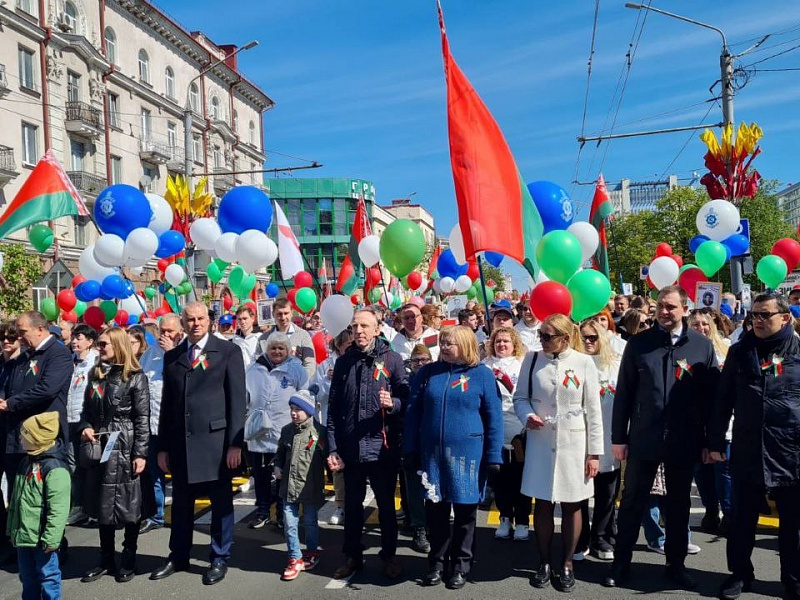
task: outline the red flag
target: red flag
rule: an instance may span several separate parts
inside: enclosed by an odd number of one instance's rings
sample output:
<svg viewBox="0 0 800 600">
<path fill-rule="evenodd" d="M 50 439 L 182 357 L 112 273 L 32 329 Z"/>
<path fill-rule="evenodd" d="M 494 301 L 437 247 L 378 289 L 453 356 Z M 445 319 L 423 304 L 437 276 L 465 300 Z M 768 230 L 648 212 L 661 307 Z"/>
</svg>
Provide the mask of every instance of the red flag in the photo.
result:
<svg viewBox="0 0 800 600">
<path fill-rule="evenodd" d="M 360 196 L 352 227 L 351 235 L 348 252 L 348 256 L 345 257 L 341 266 L 336 286 L 336 290 L 349 295 L 354 293 L 358 287 L 359 279 L 359 275 L 362 265 L 361 260 L 358 254 L 358 245 L 363 238 L 371 234 L 371 228 L 369 218 L 363 196 Z"/>
<path fill-rule="evenodd" d="M 438 264 L 438 260 L 442 250 L 441 246 L 437 245 L 430 260 L 427 276 L 429 280 L 433 280 L 433 275 L 436 270 Z"/>
<path fill-rule="evenodd" d="M 591 207 L 589 220 L 598 231 L 599 237 L 599 242 L 598 247 L 592 259 L 593 265 L 595 269 L 609 276 L 608 246 L 606 231 L 606 220 L 613 212 L 613 206 L 609 198 L 603 175 L 601 173 L 598 178 Z"/>
</svg>

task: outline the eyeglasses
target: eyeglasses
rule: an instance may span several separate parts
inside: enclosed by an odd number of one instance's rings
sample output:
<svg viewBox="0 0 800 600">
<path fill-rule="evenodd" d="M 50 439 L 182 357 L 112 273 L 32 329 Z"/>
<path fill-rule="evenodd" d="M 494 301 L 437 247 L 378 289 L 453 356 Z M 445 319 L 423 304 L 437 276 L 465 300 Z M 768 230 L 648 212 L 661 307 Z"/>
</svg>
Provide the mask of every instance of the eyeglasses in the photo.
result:
<svg viewBox="0 0 800 600">
<path fill-rule="evenodd" d="M 565 337 L 560 333 L 554 334 L 550 334 L 539 331 L 538 335 L 541 341 L 547 343 L 561 337 Z"/>
<path fill-rule="evenodd" d="M 18 336 L 13 335 L 9 334 L 5 334 L 7 335 L 0 336 L 0 339 L 2 339 L 2 341 L 16 342 L 18 340 Z"/>
<path fill-rule="evenodd" d="M 458 345 L 455 341 L 447 340 L 441 340 L 440 338 L 439 342 L 439 346 L 442 347 L 453 347 Z"/>
<path fill-rule="evenodd" d="M 428 364 L 432 360 L 426 357 L 424 357 L 422 358 L 413 358 L 410 360 L 411 364 L 422 365 Z"/>
<path fill-rule="evenodd" d="M 98 341 L 95 343 L 96 347 L 101 349 L 104 348 L 110 344 L 110 342 L 102 341 Z"/>
<path fill-rule="evenodd" d="M 779 312 L 763 312 L 751 311 L 750 315 L 752 316 L 753 320 L 764 320 L 764 321 L 768 320 L 774 316 L 780 314 L 784 314 Z"/>
<path fill-rule="evenodd" d="M 599 337 L 598 335 L 587 335 L 582 338 L 585 343 L 590 343 L 594 344 L 598 341 Z"/>
</svg>

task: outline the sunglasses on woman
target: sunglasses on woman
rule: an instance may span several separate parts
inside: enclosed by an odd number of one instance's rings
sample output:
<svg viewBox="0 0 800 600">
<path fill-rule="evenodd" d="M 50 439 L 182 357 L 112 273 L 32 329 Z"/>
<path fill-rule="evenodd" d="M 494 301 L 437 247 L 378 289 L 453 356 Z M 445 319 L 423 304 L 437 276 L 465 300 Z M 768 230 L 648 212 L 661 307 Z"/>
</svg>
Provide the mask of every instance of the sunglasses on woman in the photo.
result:
<svg viewBox="0 0 800 600">
<path fill-rule="evenodd" d="M 599 337 L 598 335 L 587 335 L 582 337 L 583 341 L 586 343 L 590 343 L 594 344 L 598 341 Z"/>
<path fill-rule="evenodd" d="M 8 341 L 12 343 L 17 341 L 18 340 L 18 336 L 10 334 L 7 334 L 0 336 L 0 340 L 4 341 Z"/>
<path fill-rule="evenodd" d="M 98 341 L 95 343 L 96 347 L 101 349 L 104 348 L 110 344 L 110 342 L 102 341 Z"/>
<path fill-rule="evenodd" d="M 563 334 L 558 333 L 554 334 L 550 334 L 539 331 L 538 335 L 541 341 L 547 343 L 563 336 Z"/>
</svg>

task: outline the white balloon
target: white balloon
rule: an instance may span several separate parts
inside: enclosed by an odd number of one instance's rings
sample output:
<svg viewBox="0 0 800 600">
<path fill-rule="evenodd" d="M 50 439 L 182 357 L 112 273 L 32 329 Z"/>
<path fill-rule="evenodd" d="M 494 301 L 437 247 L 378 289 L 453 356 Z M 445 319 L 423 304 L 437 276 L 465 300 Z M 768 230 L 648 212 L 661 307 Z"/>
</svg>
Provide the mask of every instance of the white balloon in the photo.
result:
<svg viewBox="0 0 800 600">
<path fill-rule="evenodd" d="M 171 228 L 173 221 L 173 215 L 172 210 L 169 204 L 163 197 L 150 193 L 144 193 L 152 210 L 152 217 L 148 229 L 152 230 L 157 236 L 160 235 Z"/>
<path fill-rule="evenodd" d="M 214 249 L 216 242 L 222 233 L 218 224 L 214 219 L 208 218 L 201 218 L 194 221 L 191 226 L 189 231 L 191 239 L 198 249 L 207 250 Z"/>
<path fill-rule="evenodd" d="M 573 234 L 578 240 L 581 246 L 582 252 L 582 260 L 585 261 L 592 257 L 598 248 L 599 242 L 599 234 L 596 228 L 590 223 L 583 221 L 579 222 L 573 222 L 566 230 Z"/>
<path fill-rule="evenodd" d="M 123 309 L 127 311 L 130 316 L 137 316 L 144 312 L 145 300 L 139 296 L 137 300 L 137 294 L 133 294 L 127 298 L 119 300 L 119 309 Z"/>
<path fill-rule="evenodd" d="M 471 288 L 473 283 L 468 275 L 461 275 L 455 280 L 454 285 L 454 291 L 457 293 L 464 293 Z"/>
<path fill-rule="evenodd" d="M 341 295 L 333 295 L 326 298 L 322 303 L 320 307 L 320 314 L 323 325 L 330 335 L 337 336 L 349 326 L 352 320 L 354 312 L 354 308 L 349 297 Z"/>
<path fill-rule="evenodd" d="M 276 244 L 268 238 L 266 234 L 257 230 L 251 229 L 244 232 L 239 236 L 236 242 L 236 256 L 238 261 L 247 271 L 251 273 L 260 268 L 271 265 L 277 259 L 278 251 Z"/>
<path fill-rule="evenodd" d="M 154 254 L 158 248 L 159 242 L 158 237 L 154 231 L 148 228 L 137 228 L 129 233 L 125 241 L 125 259 L 133 259 L 135 264 L 142 260 L 149 260 Z"/>
<path fill-rule="evenodd" d="M 124 260 L 125 241 L 120 237 L 114 234 L 103 234 L 98 239 L 94 247 L 93 256 L 94 260 L 100 265 L 104 267 L 113 267 L 122 265 Z"/>
<path fill-rule="evenodd" d="M 390 307 L 394 297 L 392 293 L 387 291 L 382 293 L 380 299 L 380 303 L 386 307 Z"/>
<path fill-rule="evenodd" d="M 142 274 L 144 270 L 144 266 L 135 266 L 137 267 L 132 267 L 129 269 L 132 274 L 137 275 L 137 276 Z"/>
<path fill-rule="evenodd" d="M 228 232 L 219 236 L 214 247 L 219 258 L 226 262 L 235 262 L 237 259 L 236 247 L 239 236 L 239 234 L 232 232 Z"/>
<path fill-rule="evenodd" d="M 101 265 L 94 259 L 94 252 L 95 244 L 90 244 L 82 251 L 78 261 L 79 272 L 87 278 L 100 282 L 107 276 L 116 273 L 115 269 Z"/>
<path fill-rule="evenodd" d="M 696 218 L 696 225 L 700 233 L 712 240 L 721 242 L 735 233 L 736 233 L 740 225 L 740 215 L 736 206 L 728 201 L 719 199 L 708 201 L 698 212 Z"/>
<path fill-rule="evenodd" d="M 380 261 L 380 237 L 377 235 L 369 235 L 362 239 L 358 246 L 358 255 L 364 265 L 368 268 L 377 265 Z"/>
<path fill-rule="evenodd" d="M 176 288 L 179 285 L 184 281 L 185 277 L 185 273 L 183 269 L 180 265 L 176 264 L 170 264 L 165 271 L 165 278 L 169 284 Z"/>
<path fill-rule="evenodd" d="M 661 289 L 674 283 L 678 279 L 679 273 L 679 269 L 678 264 L 670 257 L 662 256 L 653 260 L 650 264 L 648 274 L 650 279 L 657 289 Z"/>
<path fill-rule="evenodd" d="M 457 224 L 451 229 L 449 239 L 450 249 L 458 264 L 463 264 L 467 262 L 466 253 L 461 229 L 459 224 Z"/>
<path fill-rule="evenodd" d="M 441 279 L 435 279 L 432 284 L 432 288 L 435 293 L 439 294 L 443 293 L 440 285 Z"/>
<path fill-rule="evenodd" d="M 455 286 L 455 280 L 450 277 L 444 277 L 439 279 L 439 286 L 442 293 L 446 294 L 453 293 Z"/>
</svg>

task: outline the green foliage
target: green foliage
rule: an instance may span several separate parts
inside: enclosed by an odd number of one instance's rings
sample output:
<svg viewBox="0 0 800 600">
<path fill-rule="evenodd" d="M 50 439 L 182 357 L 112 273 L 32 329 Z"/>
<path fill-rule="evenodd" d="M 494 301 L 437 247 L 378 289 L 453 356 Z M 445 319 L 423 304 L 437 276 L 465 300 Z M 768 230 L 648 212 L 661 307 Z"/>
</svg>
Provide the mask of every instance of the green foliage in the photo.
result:
<svg viewBox="0 0 800 600">
<path fill-rule="evenodd" d="M 32 309 L 31 286 L 43 273 L 42 265 L 38 255 L 26 252 L 25 246 L 21 243 L 0 245 L 0 250 L 5 258 L 0 283 L 0 312 L 5 318 Z"/>
<path fill-rule="evenodd" d="M 499 290 L 506 290 L 506 281 L 510 279 L 505 272 L 499 268 L 491 265 L 484 261 L 482 263 L 483 274 L 486 282 L 493 281 L 497 284 L 496 289 Z"/>
</svg>

